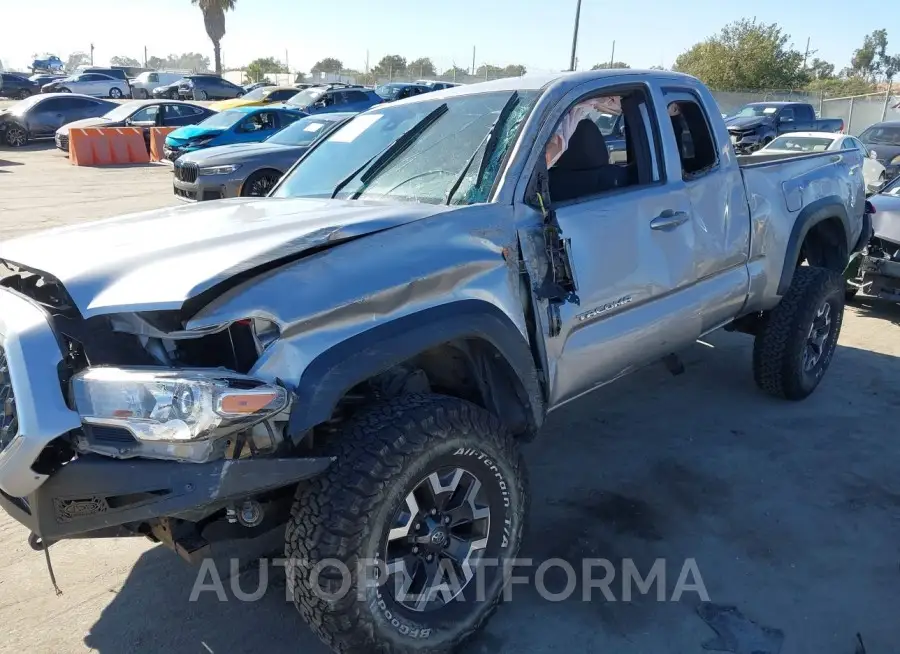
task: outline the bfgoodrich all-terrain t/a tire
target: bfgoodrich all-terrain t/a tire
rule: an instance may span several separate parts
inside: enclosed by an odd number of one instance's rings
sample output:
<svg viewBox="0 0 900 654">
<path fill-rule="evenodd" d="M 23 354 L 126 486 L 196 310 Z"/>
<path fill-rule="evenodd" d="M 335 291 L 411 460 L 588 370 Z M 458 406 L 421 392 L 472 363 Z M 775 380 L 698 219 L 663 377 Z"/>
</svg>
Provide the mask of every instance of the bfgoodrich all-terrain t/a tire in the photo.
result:
<svg viewBox="0 0 900 654">
<path fill-rule="evenodd" d="M 812 393 L 821 381 L 833 357 L 842 324 L 845 300 L 845 282 L 841 275 L 823 268 L 801 266 L 796 270 L 790 287 L 779 303 L 769 314 L 764 325 L 755 338 L 753 357 L 754 378 L 758 386 L 772 395 L 791 400 L 804 399 Z"/>
<path fill-rule="evenodd" d="M 327 452 L 337 458 L 327 472 L 298 489 L 286 535 L 287 583 L 297 608 L 315 632 L 330 647 L 341 654 L 379 652 L 383 654 L 451 652 L 484 624 L 499 602 L 508 570 L 500 562 L 514 559 L 519 549 L 527 504 L 525 467 L 512 437 L 492 414 L 468 402 L 440 395 L 408 395 L 383 403 L 352 421 Z"/>
</svg>

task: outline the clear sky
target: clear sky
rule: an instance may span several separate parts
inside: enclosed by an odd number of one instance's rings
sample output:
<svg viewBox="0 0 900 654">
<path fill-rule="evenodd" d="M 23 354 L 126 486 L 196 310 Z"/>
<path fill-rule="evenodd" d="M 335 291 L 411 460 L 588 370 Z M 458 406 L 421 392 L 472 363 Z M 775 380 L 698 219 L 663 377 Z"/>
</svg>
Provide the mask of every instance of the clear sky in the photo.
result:
<svg viewBox="0 0 900 654">
<path fill-rule="evenodd" d="M 350 68 L 364 69 L 368 49 L 371 66 L 386 54 L 399 54 L 410 59 L 429 55 L 440 70 L 455 64 L 465 68 L 471 66 L 474 45 L 476 66 L 486 62 L 495 65 L 524 64 L 530 71 L 541 72 L 566 69 L 569 62 L 575 0 L 455 0 L 448 2 L 421 0 L 237 0 L 237 9 L 226 17 L 227 34 L 222 42 L 224 63 L 229 67 L 242 65 L 257 57 L 274 56 L 283 61 L 287 50 L 291 70 L 307 70 L 319 59 L 334 55 Z M 756 16 L 760 21 L 779 23 L 791 36 L 796 49 L 805 50 L 807 36 L 816 55 L 844 68 L 865 34 L 884 26 L 893 40 L 888 50 L 900 53 L 900 21 L 888 19 L 888 5 L 882 0 L 792 0 L 755 0 L 751 2 L 700 0 L 637 0 L 633 1 L 583 0 L 578 56 L 578 68 L 609 60 L 615 39 L 615 58 L 636 67 L 670 66 L 677 55 L 734 19 Z M 196 50 L 212 57 L 212 46 L 205 34 L 201 12 L 186 0 L 31 0 L 0 0 L 0 14 L 10 19 L 0 37 L 0 59 L 9 68 L 25 68 L 34 54 L 47 52 L 65 59 L 71 52 L 95 46 L 95 65 L 107 64 L 110 57 L 123 54 L 142 61 L 145 44 L 151 57 Z M 35 19 L 20 22 L 12 18 L 23 11 Z"/>
</svg>

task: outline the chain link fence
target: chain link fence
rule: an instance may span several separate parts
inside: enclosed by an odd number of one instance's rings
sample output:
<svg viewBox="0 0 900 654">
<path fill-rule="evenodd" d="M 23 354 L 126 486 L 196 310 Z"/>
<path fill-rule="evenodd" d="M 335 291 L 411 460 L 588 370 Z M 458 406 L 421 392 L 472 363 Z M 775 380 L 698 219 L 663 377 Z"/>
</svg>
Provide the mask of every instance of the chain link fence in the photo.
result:
<svg viewBox="0 0 900 654">
<path fill-rule="evenodd" d="M 873 124 L 887 120 L 900 120 L 900 98 L 891 95 L 889 91 L 880 93 L 840 98 L 823 98 L 820 104 L 821 118 L 843 118 L 847 133 L 858 136 L 866 129 Z"/>
</svg>

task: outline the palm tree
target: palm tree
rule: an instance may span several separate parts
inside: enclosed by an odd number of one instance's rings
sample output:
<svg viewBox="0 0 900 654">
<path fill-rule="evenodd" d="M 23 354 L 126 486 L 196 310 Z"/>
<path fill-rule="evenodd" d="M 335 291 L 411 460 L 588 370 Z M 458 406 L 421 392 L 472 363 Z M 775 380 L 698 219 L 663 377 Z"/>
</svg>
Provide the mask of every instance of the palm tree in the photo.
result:
<svg viewBox="0 0 900 654">
<path fill-rule="evenodd" d="M 234 10 L 236 0 L 191 0 L 192 4 L 199 7 L 203 13 L 206 32 L 213 44 L 214 49 L 215 73 L 222 74 L 220 41 L 225 36 L 225 11 Z"/>
</svg>

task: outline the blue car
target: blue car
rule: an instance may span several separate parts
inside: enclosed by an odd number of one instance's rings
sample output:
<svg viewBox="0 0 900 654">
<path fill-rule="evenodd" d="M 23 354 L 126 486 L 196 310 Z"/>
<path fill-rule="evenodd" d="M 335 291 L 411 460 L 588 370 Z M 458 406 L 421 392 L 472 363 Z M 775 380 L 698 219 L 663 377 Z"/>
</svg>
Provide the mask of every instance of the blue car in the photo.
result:
<svg viewBox="0 0 900 654">
<path fill-rule="evenodd" d="M 311 87 L 296 94 L 280 106 L 302 111 L 308 114 L 316 114 L 330 112 L 361 112 L 383 102 L 382 98 L 372 90 L 359 86 L 334 83 L 326 85 Z"/>
<path fill-rule="evenodd" d="M 164 152 L 167 159 L 173 161 L 183 154 L 210 147 L 234 144 L 260 142 L 307 114 L 299 109 L 280 106 L 275 107 L 271 106 L 244 106 L 220 112 L 195 125 L 180 128 L 170 133 L 165 139 Z"/>
</svg>

